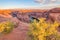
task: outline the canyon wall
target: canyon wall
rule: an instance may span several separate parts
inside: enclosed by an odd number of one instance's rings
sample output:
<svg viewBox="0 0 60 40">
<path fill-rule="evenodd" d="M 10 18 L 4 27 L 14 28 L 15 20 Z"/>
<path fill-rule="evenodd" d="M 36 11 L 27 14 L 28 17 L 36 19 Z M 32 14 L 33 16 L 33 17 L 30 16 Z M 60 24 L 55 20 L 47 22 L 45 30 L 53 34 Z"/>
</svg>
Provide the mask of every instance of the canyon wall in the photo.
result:
<svg viewBox="0 0 60 40">
<path fill-rule="evenodd" d="M 28 10 L 2 10 L 4 11 L 0 10 L 0 16 L 2 16 L 6 18 L 15 18 L 12 16 L 14 16 L 19 20 L 23 22 L 25 22 L 29 23 L 30 22 L 30 18 L 29 15 L 36 18 L 40 18 L 43 17 L 48 19 L 52 21 L 53 19 L 53 21 L 56 20 L 60 22 L 60 8 L 52 8 L 54 9 L 46 10 L 37 10 L 39 9 L 33 10 L 34 9 L 30 10 L 32 9 Z"/>
</svg>

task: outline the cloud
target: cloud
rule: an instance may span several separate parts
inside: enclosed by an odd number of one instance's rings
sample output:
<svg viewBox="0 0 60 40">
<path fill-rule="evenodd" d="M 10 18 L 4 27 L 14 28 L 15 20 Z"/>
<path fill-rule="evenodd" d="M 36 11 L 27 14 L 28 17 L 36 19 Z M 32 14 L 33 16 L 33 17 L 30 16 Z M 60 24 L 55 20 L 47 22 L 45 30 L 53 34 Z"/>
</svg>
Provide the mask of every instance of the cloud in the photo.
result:
<svg viewBox="0 0 60 40">
<path fill-rule="evenodd" d="M 38 3 L 45 4 L 55 3 L 60 2 L 60 0 L 33 0 Z"/>
<path fill-rule="evenodd" d="M 58 4 L 46 4 L 41 6 L 40 7 L 40 8 L 45 9 L 50 9 L 58 7 L 60 7 L 60 5 Z"/>
<path fill-rule="evenodd" d="M 35 0 L 35 2 L 43 2 L 43 0 Z"/>
<path fill-rule="evenodd" d="M 34 0 L 35 2 L 40 3 L 44 3 L 46 1 L 44 0 Z"/>
</svg>

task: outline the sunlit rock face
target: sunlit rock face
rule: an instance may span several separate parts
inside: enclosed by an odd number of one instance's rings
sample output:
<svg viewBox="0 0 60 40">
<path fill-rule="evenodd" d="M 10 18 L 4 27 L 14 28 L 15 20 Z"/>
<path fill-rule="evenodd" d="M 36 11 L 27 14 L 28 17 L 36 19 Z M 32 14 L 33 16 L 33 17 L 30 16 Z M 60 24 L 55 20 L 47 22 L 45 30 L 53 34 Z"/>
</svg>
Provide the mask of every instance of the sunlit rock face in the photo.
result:
<svg viewBox="0 0 60 40">
<path fill-rule="evenodd" d="M 49 11 L 51 13 L 60 13 L 60 8 L 54 8 Z"/>
<path fill-rule="evenodd" d="M 9 19 L 1 16 L 0 17 L 0 23 L 8 20 Z"/>
<path fill-rule="evenodd" d="M 49 12 L 51 17 L 55 20 L 59 22 L 60 22 L 60 8 L 53 8 L 55 9 L 51 9 Z"/>
</svg>

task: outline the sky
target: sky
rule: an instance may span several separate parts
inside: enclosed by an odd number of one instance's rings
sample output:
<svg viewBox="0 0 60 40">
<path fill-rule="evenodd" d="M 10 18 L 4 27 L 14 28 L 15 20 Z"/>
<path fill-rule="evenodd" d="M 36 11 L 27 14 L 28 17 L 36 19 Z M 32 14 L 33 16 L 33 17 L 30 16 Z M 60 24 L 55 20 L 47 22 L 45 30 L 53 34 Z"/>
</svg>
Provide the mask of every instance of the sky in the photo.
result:
<svg viewBox="0 0 60 40">
<path fill-rule="evenodd" d="M 28 8 L 26 9 L 31 8 L 43 8 L 41 9 L 46 8 L 47 8 L 59 6 L 60 8 L 60 0 L 0 0 L 0 9 L 8 9 L 21 8 Z"/>
</svg>

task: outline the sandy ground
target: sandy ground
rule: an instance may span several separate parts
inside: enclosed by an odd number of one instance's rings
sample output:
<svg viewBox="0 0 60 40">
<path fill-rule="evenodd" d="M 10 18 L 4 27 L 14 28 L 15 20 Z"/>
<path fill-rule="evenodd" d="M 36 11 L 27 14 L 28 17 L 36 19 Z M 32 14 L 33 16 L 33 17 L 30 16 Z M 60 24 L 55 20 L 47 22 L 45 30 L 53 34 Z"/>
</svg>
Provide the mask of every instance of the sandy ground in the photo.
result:
<svg viewBox="0 0 60 40">
<path fill-rule="evenodd" d="M 20 22 L 17 28 L 14 28 L 12 32 L 8 34 L 0 36 L 0 40 L 27 40 L 27 36 L 28 38 L 27 34 L 28 28 L 28 24 L 21 22 Z"/>
</svg>

